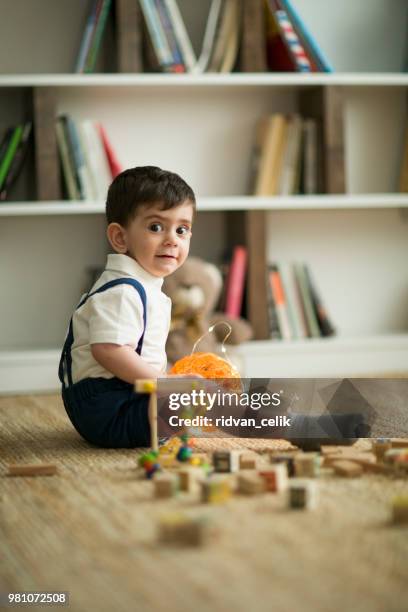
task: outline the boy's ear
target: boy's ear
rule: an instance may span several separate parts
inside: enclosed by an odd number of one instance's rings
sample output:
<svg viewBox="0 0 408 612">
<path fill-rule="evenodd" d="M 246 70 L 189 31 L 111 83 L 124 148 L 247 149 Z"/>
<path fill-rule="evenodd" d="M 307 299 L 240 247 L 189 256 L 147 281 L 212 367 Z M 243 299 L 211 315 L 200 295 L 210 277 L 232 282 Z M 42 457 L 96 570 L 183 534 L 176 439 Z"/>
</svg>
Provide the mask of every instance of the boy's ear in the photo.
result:
<svg viewBox="0 0 408 612">
<path fill-rule="evenodd" d="M 106 231 L 108 240 L 115 252 L 122 254 L 126 254 L 127 250 L 126 232 L 120 224 L 116 223 L 110 223 L 108 226 Z"/>
</svg>

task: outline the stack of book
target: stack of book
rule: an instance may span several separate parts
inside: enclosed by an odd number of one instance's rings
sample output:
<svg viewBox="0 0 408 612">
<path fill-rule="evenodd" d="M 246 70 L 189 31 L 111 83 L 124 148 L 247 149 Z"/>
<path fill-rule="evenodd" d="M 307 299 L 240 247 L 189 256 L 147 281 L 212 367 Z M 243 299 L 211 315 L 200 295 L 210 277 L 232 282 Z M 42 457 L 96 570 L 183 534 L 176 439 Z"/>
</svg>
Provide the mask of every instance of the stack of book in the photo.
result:
<svg viewBox="0 0 408 612">
<path fill-rule="evenodd" d="M 157 67 L 164 72 L 177 73 L 229 72 L 234 68 L 238 53 L 241 17 L 241 5 L 240 0 L 212 0 L 208 16 L 201 52 L 197 58 L 176 0 L 139 0 L 153 52 L 153 68 Z"/>
<path fill-rule="evenodd" d="M 97 59 L 99 53 L 112 3 L 112 0 L 93 0 L 86 24 L 83 34 L 77 59 L 75 69 L 75 73 L 90 73 L 94 72 Z"/>
<path fill-rule="evenodd" d="M 57 118 L 56 127 L 56 134 L 66 194 L 68 199 L 94 201 L 106 199 L 107 190 L 113 178 L 122 170 L 109 141 L 106 132 L 101 124 L 90 120 L 85 120 L 77 123 L 68 115 L 63 115 Z"/>
<path fill-rule="evenodd" d="M 304 263 L 296 263 L 291 266 L 285 266 L 281 264 L 273 263 L 268 267 L 267 275 L 268 314 L 270 337 L 274 339 L 290 340 L 331 336 L 335 331 L 313 281 L 308 266 Z"/>
<path fill-rule="evenodd" d="M 30 121 L 18 125 L 7 128 L 0 143 L 0 201 L 4 201 L 8 199 L 12 188 L 20 174 L 27 152 L 31 140 L 32 126 L 32 122 Z"/>
<path fill-rule="evenodd" d="M 257 196 L 263 196 L 301 194 L 315 194 L 319 192 L 322 182 L 322 173 L 319 150 L 318 125 L 315 119 L 303 119 L 297 114 L 287 116 L 277 113 L 270 116 L 261 118 L 258 123 L 251 168 L 251 184 L 250 191 Z"/>
</svg>

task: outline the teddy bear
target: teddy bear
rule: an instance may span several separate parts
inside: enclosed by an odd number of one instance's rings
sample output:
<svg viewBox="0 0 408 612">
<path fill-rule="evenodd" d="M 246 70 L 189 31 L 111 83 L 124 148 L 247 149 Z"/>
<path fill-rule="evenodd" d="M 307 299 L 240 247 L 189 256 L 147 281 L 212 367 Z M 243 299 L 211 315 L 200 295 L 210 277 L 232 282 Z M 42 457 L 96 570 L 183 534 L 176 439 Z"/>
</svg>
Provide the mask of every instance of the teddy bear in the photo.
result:
<svg viewBox="0 0 408 612">
<path fill-rule="evenodd" d="M 233 318 L 221 312 L 213 312 L 220 296 L 223 282 L 221 273 L 216 266 L 197 257 L 189 257 L 186 261 L 177 271 L 165 278 L 162 290 L 172 299 L 172 313 L 170 329 L 166 346 L 166 350 L 169 362 L 174 363 L 179 359 L 191 353 L 197 340 L 203 335 L 195 350 L 202 352 L 217 352 L 217 347 L 226 337 L 229 330 L 228 326 L 220 323 L 225 322 L 231 326 L 231 333 L 226 340 L 226 344 L 237 344 L 250 340 L 253 335 L 252 328 L 248 321 L 241 318 Z M 215 325 L 214 332 L 206 333 L 212 325 Z"/>
</svg>

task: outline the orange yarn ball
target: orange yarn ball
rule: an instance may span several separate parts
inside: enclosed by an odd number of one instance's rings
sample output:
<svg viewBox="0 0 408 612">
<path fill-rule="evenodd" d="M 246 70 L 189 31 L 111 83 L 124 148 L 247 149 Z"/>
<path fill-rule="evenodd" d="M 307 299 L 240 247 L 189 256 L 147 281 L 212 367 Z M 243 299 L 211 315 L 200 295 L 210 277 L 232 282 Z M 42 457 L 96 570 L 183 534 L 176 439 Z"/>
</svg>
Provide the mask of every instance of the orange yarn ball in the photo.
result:
<svg viewBox="0 0 408 612">
<path fill-rule="evenodd" d="M 182 358 L 175 363 L 170 371 L 171 374 L 183 375 L 184 374 L 195 374 L 203 376 L 205 378 L 222 378 L 226 379 L 233 378 L 241 378 L 236 368 L 225 360 L 213 353 L 197 352 Z"/>
</svg>

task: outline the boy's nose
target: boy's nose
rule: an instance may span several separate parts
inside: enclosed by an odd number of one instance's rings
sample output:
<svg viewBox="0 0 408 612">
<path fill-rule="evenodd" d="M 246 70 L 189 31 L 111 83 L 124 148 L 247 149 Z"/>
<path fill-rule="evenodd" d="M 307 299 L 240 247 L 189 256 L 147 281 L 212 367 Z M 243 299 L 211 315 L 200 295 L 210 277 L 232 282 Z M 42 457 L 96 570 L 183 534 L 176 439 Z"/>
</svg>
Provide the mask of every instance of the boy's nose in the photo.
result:
<svg viewBox="0 0 408 612">
<path fill-rule="evenodd" d="M 177 236 L 176 232 L 174 232 L 170 231 L 166 233 L 165 239 L 165 243 L 168 244 L 177 244 Z"/>
</svg>

